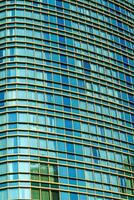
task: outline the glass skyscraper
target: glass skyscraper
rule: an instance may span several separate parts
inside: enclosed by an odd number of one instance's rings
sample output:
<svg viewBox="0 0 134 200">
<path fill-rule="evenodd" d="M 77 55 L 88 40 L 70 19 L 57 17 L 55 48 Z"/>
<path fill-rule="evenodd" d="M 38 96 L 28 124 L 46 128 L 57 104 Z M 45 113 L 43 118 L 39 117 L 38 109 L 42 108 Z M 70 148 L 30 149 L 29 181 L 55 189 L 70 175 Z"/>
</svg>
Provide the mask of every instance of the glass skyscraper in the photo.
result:
<svg viewBox="0 0 134 200">
<path fill-rule="evenodd" d="M 132 0 L 30 0 L 0 0 L 0 7 L 0 127 L 0 200 L 134 200 L 133 187 L 133 158 L 134 108 L 133 85 L 134 81 L 133 42 L 133 30 L 134 18 L 133 10 L 134 4 Z"/>
</svg>

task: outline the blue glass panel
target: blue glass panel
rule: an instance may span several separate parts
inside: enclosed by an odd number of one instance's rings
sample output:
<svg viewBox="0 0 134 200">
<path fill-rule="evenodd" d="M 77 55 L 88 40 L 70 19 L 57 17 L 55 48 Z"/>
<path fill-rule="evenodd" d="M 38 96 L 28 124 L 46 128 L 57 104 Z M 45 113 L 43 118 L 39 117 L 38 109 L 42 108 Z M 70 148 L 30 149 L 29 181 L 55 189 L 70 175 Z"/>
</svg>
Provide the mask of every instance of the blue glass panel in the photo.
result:
<svg viewBox="0 0 134 200">
<path fill-rule="evenodd" d="M 87 195 L 81 194 L 79 196 L 79 200 L 87 200 Z M 101 200 L 101 199 L 100 198 L 100 200 Z"/>
<path fill-rule="evenodd" d="M 72 193 L 70 193 L 70 200 L 78 200 L 78 194 Z"/>
<path fill-rule="evenodd" d="M 131 116 L 132 123 L 134 123 L 134 115 L 132 113 Z"/>
<path fill-rule="evenodd" d="M 85 174 L 83 169 L 79 169 L 77 170 L 78 178 L 85 179 Z"/>
<path fill-rule="evenodd" d="M 8 117 L 9 122 L 16 122 L 17 120 L 17 114 L 15 113 L 10 113 L 9 112 Z"/>
<path fill-rule="evenodd" d="M 113 3 L 111 2 L 109 2 L 109 7 L 112 9 L 116 8 L 115 7 Z"/>
<path fill-rule="evenodd" d="M 64 19 L 60 17 L 58 17 L 57 19 L 58 21 L 59 26 L 60 25 L 64 25 Z"/>
<path fill-rule="evenodd" d="M 130 94 L 128 94 L 129 101 L 130 101 L 134 102 L 134 96 Z"/>
<path fill-rule="evenodd" d="M 120 44 L 125 45 L 125 40 L 121 38 L 120 39 Z"/>
<path fill-rule="evenodd" d="M 64 84 L 68 84 L 68 77 L 63 75 L 62 78 L 62 83 Z"/>
<path fill-rule="evenodd" d="M 60 55 L 60 62 L 63 63 L 67 63 L 67 57 L 64 55 Z"/>
<path fill-rule="evenodd" d="M 47 0 L 48 4 L 55 5 L 55 0 Z"/>
<path fill-rule="evenodd" d="M 65 200 L 69 200 L 69 193 L 65 192 L 61 192 L 61 199 Z"/>
<path fill-rule="evenodd" d="M 71 21 L 67 19 L 65 19 L 65 25 L 69 27 L 71 27 Z"/>
<path fill-rule="evenodd" d="M 65 37 L 63 36 L 59 36 L 59 42 L 64 43 L 65 43 Z"/>
<path fill-rule="evenodd" d="M 120 177 L 120 185 L 124 187 L 126 187 L 126 181 L 125 177 Z"/>
<path fill-rule="evenodd" d="M 50 38 L 49 33 L 45 32 L 47 33 L 44 33 L 44 39 L 49 40 Z"/>
<path fill-rule="evenodd" d="M 4 199 L 2 200 L 6 199 L 5 200 L 8 199 L 8 190 L 0 190 L 0 195 L 1 199 Z"/>
<path fill-rule="evenodd" d="M 130 83 L 131 83 L 131 77 L 128 75 L 126 75 L 126 81 Z"/>
<path fill-rule="evenodd" d="M 74 121 L 73 125 L 74 123 L 74 129 L 76 130 L 80 130 L 81 129 L 80 122 L 76 121 Z"/>
<path fill-rule="evenodd" d="M 3 57 L 3 49 L 0 49 L 0 57 Z"/>
<path fill-rule="evenodd" d="M 100 157 L 99 152 L 100 151 L 96 148 L 94 147 L 92 148 L 93 154 L 93 156 Z"/>
<path fill-rule="evenodd" d="M 71 167 L 68 167 L 68 169 L 69 177 L 74 178 L 76 178 L 76 169 Z"/>
<path fill-rule="evenodd" d="M 15 49 L 14 48 L 10 48 L 10 55 L 14 55 L 15 51 Z"/>
<path fill-rule="evenodd" d="M 117 20 L 118 26 L 118 27 L 122 28 L 122 22 L 118 21 Z"/>
<path fill-rule="evenodd" d="M 74 144 L 70 143 L 67 142 L 67 152 L 74 153 Z"/>
<path fill-rule="evenodd" d="M 4 100 L 4 91 L 1 91 L 0 94 L 0 100 Z"/>
<path fill-rule="evenodd" d="M 123 62 L 128 64 L 128 58 L 125 56 L 123 56 Z"/>
<path fill-rule="evenodd" d="M 59 83 L 61 81 L 60 76 L 59 74 L 55 74 L 54 73 L 53 78 L 54 81 Z"/>
<path fill-rule="evenodd" d="M 119 12 L 120 11 L 120 7 L 119 6 L 115 4 L 115 10 Z"/>
<path fill-rule="evenodd" d="M 48 81 L 52 80 L 52 73 L 47 72 L 47 80 L 50 80 Z"/>
<path fill-rule="evenodd" d="M 66 119 L 65 120 L 65 128 L 69 128 L 72 129 L 72 120 Z"/>
<path fill-rule="evenodd" d="M 56 6 L 62 7 L 62 0 L 56 0 Z"/>
<path fill-rule="evenodd" d="M 44 14 L 43 17 L 44 15 L 44 21 L 47 22 L 48 22 L 48 18 L 49 20 L 48 15 Z"/>
<path fill-rule="evenodd" d="M 63 97 L 63 101 L 64 105 L 66 105 L 70 106 L 70 98 L 68 97 Z"/>
<path fill-rule="evenodd" d="M 50 60 L 50 52 L 45 52 L 45 56 L 47 60 Z"/>
</svg>

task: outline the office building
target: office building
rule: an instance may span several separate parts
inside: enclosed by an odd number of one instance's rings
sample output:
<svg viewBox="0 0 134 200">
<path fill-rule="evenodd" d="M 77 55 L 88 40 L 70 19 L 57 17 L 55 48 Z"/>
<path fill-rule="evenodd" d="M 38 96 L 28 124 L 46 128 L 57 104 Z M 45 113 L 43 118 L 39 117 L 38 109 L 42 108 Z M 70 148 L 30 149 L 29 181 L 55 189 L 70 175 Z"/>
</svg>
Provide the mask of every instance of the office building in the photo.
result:
<svg viewBox="0 0 134 200">
<path fill-rule="evenodd" d="M 0 0 L 0 7 L 0 101 L 0 200 L 7 200 L 105 200 L 133 200 L 133 153 L 134 103 L 133 90 L 134 76 L 133 71 L 134 67 L 133 56 L 133 0 L 127 0 L 50 0 Z"/>
</svg>

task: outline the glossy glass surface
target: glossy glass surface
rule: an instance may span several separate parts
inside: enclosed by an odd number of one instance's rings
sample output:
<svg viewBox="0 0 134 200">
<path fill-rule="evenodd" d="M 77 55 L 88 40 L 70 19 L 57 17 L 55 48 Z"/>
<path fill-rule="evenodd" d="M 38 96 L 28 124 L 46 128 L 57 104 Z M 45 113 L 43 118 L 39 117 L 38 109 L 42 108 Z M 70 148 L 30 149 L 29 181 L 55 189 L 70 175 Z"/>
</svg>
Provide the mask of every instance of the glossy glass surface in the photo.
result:
<svg viewBox="0 0 134 200">
<path fill-rule="evenodd" d="M 36 1 L 20 0 L 1 0 L 0 5 L 0 40 L 1 44 L 0 53 L 0 142 L 0 200 L 7 200 L 23 199 L 31 200 L 133 200 L 133 160 L 134 101 L 133 92 L 134 84 L 133 40 L 133 4 L 132 0 L 121 1 L 103 0 L 40 0 Z"/>
</svg>

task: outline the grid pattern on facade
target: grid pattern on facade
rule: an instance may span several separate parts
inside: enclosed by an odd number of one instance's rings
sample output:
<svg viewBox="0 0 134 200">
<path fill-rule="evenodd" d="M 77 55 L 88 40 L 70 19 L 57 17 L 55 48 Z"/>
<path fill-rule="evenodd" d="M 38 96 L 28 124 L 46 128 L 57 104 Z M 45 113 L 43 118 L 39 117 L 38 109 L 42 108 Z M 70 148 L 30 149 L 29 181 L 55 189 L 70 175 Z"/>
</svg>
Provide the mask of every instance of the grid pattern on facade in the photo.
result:
<svg viewBox="0 0 134 200">
<path fill-rule="evenodd" d="M 133 200 L 133 132 L 134 124 L 133 105 L 134 100 L 133 93 L 133 86 L 134 80 L 133 71 L 134 63 L 132 58 L 133 54 L 133 44 L 132 40 L 133 32 L 133 15 L 132 10 L 133 4 L 131 0 L 127 1 L 97 0 L 93 1 L 83 0 L 74 1 L 64 0 L 44 0 L 32 1 L 12 0 L 12 1 L 0 1 L 0 18 L 1 22 L 0 31 L 0 40 L 1 44 L 0 53 L 0 131 L 0 156 L 0 195 L 3 200 L 7 199 L 48 200 L 117 200 Z"/>
</svg>

